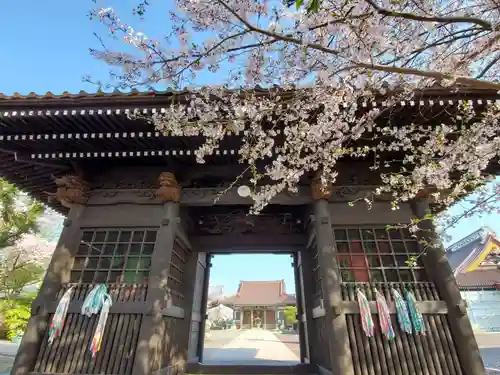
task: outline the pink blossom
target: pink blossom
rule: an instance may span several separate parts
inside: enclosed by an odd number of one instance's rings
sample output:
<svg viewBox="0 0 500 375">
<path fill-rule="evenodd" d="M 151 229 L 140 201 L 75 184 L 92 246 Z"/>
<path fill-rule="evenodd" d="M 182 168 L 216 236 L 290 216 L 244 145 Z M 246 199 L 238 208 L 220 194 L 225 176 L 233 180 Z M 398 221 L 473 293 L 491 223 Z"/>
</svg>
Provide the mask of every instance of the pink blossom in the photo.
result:
<svg viewBox="0 0 500 375">
<path fill-rule="evenodd" d="M 431 186 L 437 193 L 432 196 L 436 203 L 452 204 L 472 189 L 480 189 L 488 179 L 487 167 L 500 156 L 500 104 L 494 102 L 477 112 L 467 101 L 457 108 L 443 106 L 443 110 L 452 112 L 451 123 L 431 118 L 432 126 L 401 122 L 378 126 L 377 116 L 388 116 L 402 100 L 410 107 L 418 108 L 420 99 L 414 93 L 438 83 L 453 90 L 483 87 L 500 90 L 500 60 L 497 60 L 500 10 L 493 0 L 433 0 L 429 2 L 352 1 L 347 8 L 341 3 L 323 0 L 317 12 L 309 13 L 303 8 L 287 7 L 284 3 L 259 0 L 177 0 L 175 9 L 170 12 L 170 25 L 162 42 L 149 40 L 147 36 L 122 23 L 113 9 L 105 8 L 94 12 L 107 28 L 124 36 L 123 40 L 135 49 L 136 54 L 104 51 L 93 54 L 124 73 L 116 76 L 126 86 L 156 83 L 162 81 L 181 89 L 187 85 L 195 87 L 190 101 L 167 108 L 165 113 L 146 118 L 160 131 L 177 136 L 203 135 L 206 141 L 194 154 L 200 163 L 218 150 L 219 144 L 229 131 L 239 131 L 243 142 L 237 153 L 240 162 L 248 166 L 265 165 L 264 170 L 252 177 L 254 210 L 259 211 L 279 192 L 296 189 L 302 176 L 321 170 L 323 183 L 335 183 L 338 163 L 345 157 L 370 160 L 370 170 L 379 171 L 382 181 L 370 196 L 391 195 L 394 209 Z M 200 88 L 196 79 L 217 73 L 234 92 L 228 93 L 217 86 Z M 271 89 L 266 97 L 252 94 L 255 85 L 288 89 L 286 93 Z M 388 96 L 388 103 L 374 107 L 359 108 L 361 102 L 371 103 L 380 94 Z M 482 210 L 489 211 L 493 200 L 477 204 Z M 398 160 L 382 158 L 389 153 L 402 155 Z M 308 83 L 307 89 L 290 90 Z M 248 90 L 244 98 L 237 89 Z M 271 183 L 263 185 L 264 178 Z"/>
</svg>

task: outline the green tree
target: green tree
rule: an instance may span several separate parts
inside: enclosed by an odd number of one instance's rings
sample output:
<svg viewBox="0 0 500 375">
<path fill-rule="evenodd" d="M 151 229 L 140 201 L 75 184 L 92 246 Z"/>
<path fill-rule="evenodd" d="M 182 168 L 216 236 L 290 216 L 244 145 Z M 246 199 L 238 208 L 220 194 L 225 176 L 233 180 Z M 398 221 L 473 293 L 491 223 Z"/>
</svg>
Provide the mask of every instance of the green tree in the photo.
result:
<svg viewBox="0 0 500 375">
<path fill-rule="evenodd" d="M 4 319 L 3 324 L 7 334 L 7 339 L 13 340 L 24 333 L 31 314 L 31 305 L 37 293 L 28 293 L 19 298 L 10 300 L 5 300 L 1 301 L 0 306 Z"/>
<path fill-rule="evenodd" d="M 32 199 L 20 191 L 13 185 L 4 180 L 0 180 L 0 292 L 3 298 L 8 300 L 18 297 L 25 287 L 35 284 L 41 279 L 44 271 L 41 260 L 46 254 L 40 250 L 35 241 L 35 246 L 23 242 L 27 236 L 36 233 L 38 229 L 38 220 L 44 211 L 43 205 L 39 202 Z"/>
<path fill-rule="evenodd" d="M 38 229 L 38 220 L 44 211 L 43 205 L 20 191 L 12 184 L 0 179 L 0 310 L 4 320 L 4 325 L 8 332 L 8 337 L 12 338 L 23 332 L 30 317 L 30 306 L 35 294 L 26 294 L 26 287 L 35 286 L 40 282 L 45 271 L 43 263 L 47 254 L 46 249 L 37 245 L 37 241 L 26 241 L 27 237 L 36 233 Z"/>
<path fill-rule="evenodd" d="M 39 218 L 44 212 L 44 208 L 42 204 L 32 199 L 18 190 L 15 186 L 0 178 L 0 250 L 16 245 L 26 234 L 36 233 L 38 226 L 37 222 Z"/>
<path fill-rule="evenodd" d="M 293 325 L 297 323 L 297 319 L 296 317 L 297 313 L 297 309 L 296 306 L 287 306 L 284 311 L 284 315 L 286 323 L 289 325 Z"/>
</svg>

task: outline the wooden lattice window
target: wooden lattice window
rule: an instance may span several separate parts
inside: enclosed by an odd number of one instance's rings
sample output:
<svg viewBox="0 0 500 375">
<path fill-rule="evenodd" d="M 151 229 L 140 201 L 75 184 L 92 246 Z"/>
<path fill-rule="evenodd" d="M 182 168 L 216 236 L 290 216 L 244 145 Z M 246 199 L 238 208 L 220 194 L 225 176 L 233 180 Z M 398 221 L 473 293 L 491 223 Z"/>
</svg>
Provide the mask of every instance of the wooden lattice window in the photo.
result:
<svg viewBox="0 0 500 375">
<path fill-rule="evenodd" d="M 429 280 L 421 261 L 420 252 L 417 240 L 405 229 L 392 229 L 388 231 L 384 228 L 334 228 L 336 250 L 342 279 L 345 282 L 406 282 L 425 281 Z M 408 261 L 413 257 L 418 257 L 415 265 L 411 265 Z"/>
<path fill-rule="evenodd" d="M 151 259 L 156 239 L 157 229 L 90 229 L 83 231 L 77 254 L 71 273 L 71 282 L 87 284 L 98 283 L 122 283 L 126 284 L 147 283 L 151 266 Z"/>
<path fill-rule="evenodd" d="M 309 253 L 311 257 L 311 261 L 313 284 L 313 290 L 314 294 L 313 301 L 315 307 L 321 305 L 321 301 L 323 297 L 322 292 L 322 287 L 321 283 L 322 281 L 322 277 L 320 271 L 320 265 L 316 243 L 314 243 L 309 249 Z"/>
<path fill-rule="evenodd" d="M 186 283 L 185 276 L 186 278 L 186 267 L 190 251 L 177 240 L 174 243 L 170 265 L 167 286 L 171 295 L 173 304 L 182 307 L 184 302 L 184 295 Z"/>
</svg>

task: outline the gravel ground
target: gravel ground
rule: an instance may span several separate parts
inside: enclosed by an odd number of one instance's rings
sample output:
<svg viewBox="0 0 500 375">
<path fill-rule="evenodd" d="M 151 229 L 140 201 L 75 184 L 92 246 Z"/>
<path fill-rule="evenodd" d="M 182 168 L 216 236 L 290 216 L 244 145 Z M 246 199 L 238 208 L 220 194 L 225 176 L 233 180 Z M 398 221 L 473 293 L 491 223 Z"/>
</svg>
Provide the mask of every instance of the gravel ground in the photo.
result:
<svg viewBox="0 0 500 375">
<path fill-rule="evenodd" d="M 299 358 L 300 358 L 300 350 L 299 335 L 297 334 L 291 334 L 275 333 L 276 337 L 283 343 Z"/>
<path fill-rule="evenodd" d="M 485 367 L 493 368 L 496 369 L 500 369 L 500 348 L 481 348 L 480 350 L 483 360 Z"/>
<path fill-rule="evenodd" d="M 0 355 L 0 375 L 5 374 L 9 374 L 14 360 L 14 357 Z"/>
</svg>

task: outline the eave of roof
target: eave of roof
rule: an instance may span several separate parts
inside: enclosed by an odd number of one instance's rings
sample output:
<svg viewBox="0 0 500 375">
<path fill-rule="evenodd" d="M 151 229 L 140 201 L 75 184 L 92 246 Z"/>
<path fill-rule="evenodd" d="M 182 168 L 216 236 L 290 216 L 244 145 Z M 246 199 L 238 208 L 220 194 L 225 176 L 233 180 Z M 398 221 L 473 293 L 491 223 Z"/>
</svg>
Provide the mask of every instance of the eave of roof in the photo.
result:
<svg viewBox="0 0 500 375">
<path fill-rule="evenodd" d="M 467 288 L 498 288 L 500 285 L 500 269 L 496 268 L 497 269 L 479 269 L 470 272 L 460 273 L 456 276 L 457 285 L 462 289 Z"/>
<path fill-rule="evenodd" d="M 50 93 L 42 95 L 31 93 L 25 97 L 17 93 L 11 96 L 0 95 L 0 172 L 2 176 L 39 200 L 46 201 L 46 191 L 54 191 L 53 176 L 75 171 L 72 162 L 91 159 L 97 160 L 102 159 L 123 163 L 144 158 L 144 163 L 165 163 L 165 157 L 173 158 L 176 163 L 180 158 L 193 158 L 193 152 L 198 146 L 197 140 L 177 139 L 173 137 L 165 137 L 144 121 L 131 121 L 126 114 L 137 110 L 144 114 L 159 113 L 172 102 L 172 98 L 181 98 L 190 95 L 192 91 L 155 91 L 141 92 L 132 90 L 128 93 L 85 93 L 71 94 L 67 92 L 57 95 Z M 398 106 L 404 114 L 411 112 L 402 108 L 413 107 L 416 112 L 420 111 L 422 106 L 437 106 L 440 112 L 446 107 L 467 100 L 478 105 L 500 100 L 500 94 L 491 90 L 480 90 L 462 89 L 458 94 L 449 89 L 431 88 L 422 91 L 412 100 L 393 103 L 380 97 L 362 104 L 367 107 L 381 107 Z M 223 143 L 220 155 L 226 155 L 232 164 L 237 158 L 237 137 L 228 137 L 227 143 Z M 54 201 L 51 207 L 64 214 L 68 210 Z M 268 90 L 258 87 L 252 91 L 265 96 Z M 180 149 L 176 144 L 186 145 L 187 141 L 188 145 Z M 132 147 L 138 144 L 142 147 Z"/>
<path fill-rule="evenodd" d="M 15 93 L 9 96 L 0 93 L 0 108 L 9 108 L 14 109 L 24 107 L 28 109 L 54 108 L 58 107 L 63 108 L 73 107 L 78 108 L 102 105 L 124 106 L 131 105 L 133 109 L 140 105 L 149 106 L 163 104 L 170 104 L 172 98 L 180 99 L 187 97 L 196 92 L 196 89 L 189 89 L 178 91 L 172 89 L 140 91 L 134 89 L 128 92 L 115 91 L 111 92 L 105 92 L 99 91 L 92 94 L 82 90 L 78 93 L 70 93 L 66 91 L 60 94 L 54 94 L 48 91 L 44 94 L 30 93 L 26 95 Z M 479 104 L 500 100 L 500 96 L 497 91 L 488 89 L 475 89 L 463 87 L 444 88 L 437 86 L 415 91 L 414 98 L 407 101 L 400 101 L 399 105 L 443 105 L 458 101 L 466 100 Z M 284 90 L 276 87 L 268 89 L 257 86 L 254 89 L 240 91 L 254 93 L 258 95 L 267 95 L 271 90 L 280 92 L 285 96 L 297 91 L 307 91 L 309 88 Z M 366 106 L 381 106 L 385 107 L 395 105 L 391 101 L 387 101 L 387 98 L 379 94 L 365 103 Z M 226 90 L 229 95 L 240 90 Z"/>
<path fill-rule="evenodd" d="M 475 259 L 469 259 L 467 267 L 466 272 L 470 272 L 476 270 L 486 258 L 490 253 L 493 249 L 497 249 L 500 247 L 500 243 L 494 236 L 490 234 L 487 238 L 483 247 L 481 253 L 476 256 Z"/>
<path fill-rule="evenodd" d="M 484 238 L 477 239 L 472 242 L 467 244 L 448 255 L 448 258 L 455 275 L 474 271 L 479 267 L 481 263 L 494 248 L 500 248 L 500 242 L 490 233 Z M 458 266 L 454 258 L 459 261 Z"/>
<path fill-rule="evenodd" d="M 275 281 L 241 281 L 239 285 L 237 293 L 232 300 L 235 306 L 276 306 L 286 304 L 290 297 L 286 292 L 285 287 L 284 280 L 279 280 Z"/>
</svg>

